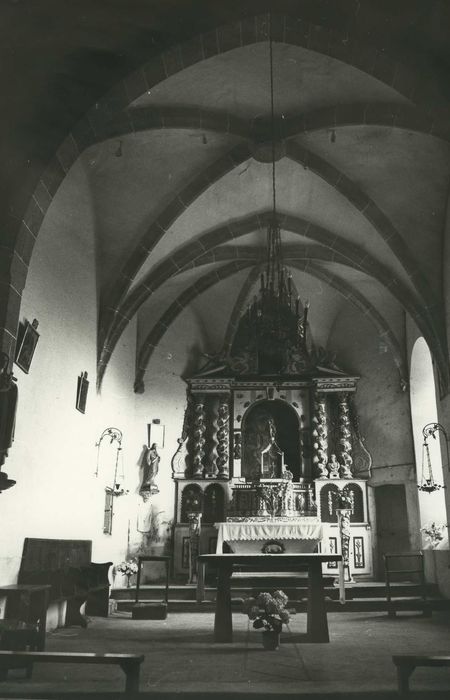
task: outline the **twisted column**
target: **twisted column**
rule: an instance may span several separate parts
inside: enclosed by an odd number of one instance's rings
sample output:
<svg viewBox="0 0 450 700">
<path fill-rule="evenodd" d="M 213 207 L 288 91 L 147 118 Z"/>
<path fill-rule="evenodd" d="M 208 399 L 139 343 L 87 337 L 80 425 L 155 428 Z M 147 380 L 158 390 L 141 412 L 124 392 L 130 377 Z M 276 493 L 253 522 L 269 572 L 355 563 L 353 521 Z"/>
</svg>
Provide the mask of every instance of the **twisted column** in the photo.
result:
<svg viewBox="0 0 450 700">
<path fill-rule="evenodd" d="M 229 478 L 229 404 L 227 395 L 220 398 L 218 412 L 217 451 L 218 455 L 217 460 L 218 478 L 225 479 Z"/>
<path fill-rule="evenodd" d="M 328 441 L 327 428 L 326 405 L 326 397 L 322 394 L 318 394 L 315 399 L 315 408 L 314 415 L 312 420 L 313 424 L 313 429 L 312 433 L 314 454 L 313 459 L 313 464 L 315 468 L 317 478 L 323 479 L 328 477 L 327 465 L 328 457 Z"/>
<path fill-rule="evenodd" d="M 338 418 L 339 426 L 339 439 L 341 463 L 340 474 L 341 478 L 352 478 L 352 468 L 353 464 L 351 435 L 348 396 L 347 394 L 342 394 L 339 399 L 339 414 Z"/>
<path fill-rule="evenodd" d="M 204 474 L 205 478 L 214 479 L 218 476 L 218 468 L 217 464 L 218 456 L 218 451 L 217 447 L 218 443 L 218 427 L 217 404 L 215 400 L 210 407 L 209 420 L 210 431 L 208 436 L 209 452 Z"/>
<path fill-rule="evenodd" d="M 194 418 L 194 423 L 193 474 L 194 478 L 203 478 L 203 460 L 205 453 L 204 449 L 206 428 L 205 421 L 205 415 L 204 398 L 200 396 L 195 397 Z"/>
</svg>

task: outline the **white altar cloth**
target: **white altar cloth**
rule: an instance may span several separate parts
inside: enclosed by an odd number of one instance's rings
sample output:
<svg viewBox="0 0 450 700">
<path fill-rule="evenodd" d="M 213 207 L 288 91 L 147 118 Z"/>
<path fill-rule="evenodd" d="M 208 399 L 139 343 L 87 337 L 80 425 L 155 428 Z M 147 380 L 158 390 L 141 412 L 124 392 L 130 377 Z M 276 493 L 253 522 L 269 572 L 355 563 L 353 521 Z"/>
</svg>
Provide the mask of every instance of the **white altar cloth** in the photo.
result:
<svg viewBox="0 0 450 700">
<path fill-rule="evenodd" d="M 283 541 L 287 549 L 295 551 L 311 552 L 323 536 L 323 530 L 321 522 L 315 518 L 301 518 L 282 522 L 278 520 L 258 522 L 228 522 L 216 523 L 214 527 L 218 528 L 217 553 L 222 553 L 223 542 L 226 542 L 234 552 L 251 551 L 260 551 L 262 542 L 266 542 L 272 540 Z"/>
</svg>

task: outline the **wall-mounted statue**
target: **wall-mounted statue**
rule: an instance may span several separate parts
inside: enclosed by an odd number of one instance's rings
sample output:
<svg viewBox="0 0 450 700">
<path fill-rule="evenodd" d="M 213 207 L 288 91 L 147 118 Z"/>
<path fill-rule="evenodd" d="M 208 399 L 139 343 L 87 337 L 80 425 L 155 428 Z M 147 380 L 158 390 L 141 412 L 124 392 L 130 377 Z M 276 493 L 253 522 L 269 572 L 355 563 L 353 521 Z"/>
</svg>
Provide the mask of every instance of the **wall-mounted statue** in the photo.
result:
<svg viewBox="0 0 450 700">
<path fill-rule="evenodd" d="M 150 447 L 146 449 L 143 460 L 143 465 L 144 471 L 142 484 L 140 489 L 140 493 L 145 499 L 154 494 L 159 493 L 159 489 L 154 482 L 159 470 L 160 457 L 157 451 L 156 443 L 153 443 Z"/>
</svg>

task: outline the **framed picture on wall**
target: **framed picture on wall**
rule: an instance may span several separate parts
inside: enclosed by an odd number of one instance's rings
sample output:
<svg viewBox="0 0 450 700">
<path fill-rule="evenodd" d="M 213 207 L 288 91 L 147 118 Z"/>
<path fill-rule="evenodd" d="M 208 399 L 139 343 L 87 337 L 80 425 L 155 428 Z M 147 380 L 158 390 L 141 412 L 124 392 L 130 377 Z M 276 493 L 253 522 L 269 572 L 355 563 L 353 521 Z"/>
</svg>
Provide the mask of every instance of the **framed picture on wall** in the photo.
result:
<svg viewBox="0 0 450 700">
<path fill-rule="evenodd" d="M 38 322 L 35 318 L 31 324 L 26 320 L 25 324 L 20 324 L 19 329 L 18 341 L 16 351 L 15 363 L 28 375 L 32 360 L 39 337 L 39 333 L 37 332 Z"/>
<path fill-rule="evenodd" d="M 76 407 L 77 410 L 84 414 L 86 409 L 86 404 L 89 385 L 88 375 L 87 372 L 82 372 L 78 378 L 77 386 Z"/>
</svg>

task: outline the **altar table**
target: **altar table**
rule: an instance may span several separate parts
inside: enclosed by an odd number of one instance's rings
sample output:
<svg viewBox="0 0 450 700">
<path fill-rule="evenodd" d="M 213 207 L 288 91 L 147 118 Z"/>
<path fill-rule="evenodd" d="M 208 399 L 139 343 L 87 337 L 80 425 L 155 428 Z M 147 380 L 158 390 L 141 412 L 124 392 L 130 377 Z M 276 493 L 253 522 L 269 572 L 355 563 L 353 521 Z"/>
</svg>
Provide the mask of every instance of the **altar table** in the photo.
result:
<svg viewBox="0 0 450 700">
<path fill-rule="evenodd" d="M 323 528 L 321 522 L 316 518 L 306 517 L 293 520 L 276 520 L 233 522 L 226 522 L 216 523 L 215 526 L 218 530 L 218 535 L 216 553 L 220 554 L 223 550 L 223 543 L 226 542 L 235 553 L 260 553 L 264 542 L 276 540 L 283 543 L 286 553 L 312 553 L 323 536 Z"/>
<path fill-rule="evenodd" d="M 322 563 L 327 562 L 337 562 L 339 567 L 341 586 L 343 585 L 343 577 L 342 556 L 334 554 L 230 554 L 203 554 L 198 557 L 198 561 L 202 564 L 215 566 L 218 570 L 217 577 L 217 591 L 214 630 L 214 642 L 233 642 L 230 579 L 234 568 L 240 566 L 251 566 L 252 571 L 264 571 L 291 572 L 308 571 L 307 637 L 309 642 L 329 642 L 328 624 L 324 598 L 322 571 Z"/>
</svg>

